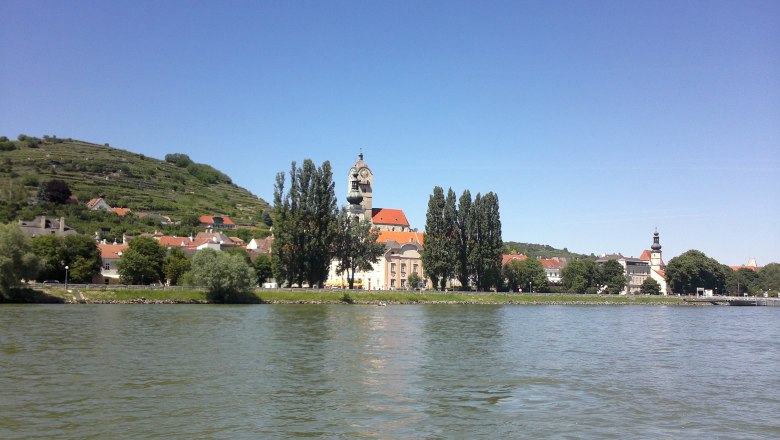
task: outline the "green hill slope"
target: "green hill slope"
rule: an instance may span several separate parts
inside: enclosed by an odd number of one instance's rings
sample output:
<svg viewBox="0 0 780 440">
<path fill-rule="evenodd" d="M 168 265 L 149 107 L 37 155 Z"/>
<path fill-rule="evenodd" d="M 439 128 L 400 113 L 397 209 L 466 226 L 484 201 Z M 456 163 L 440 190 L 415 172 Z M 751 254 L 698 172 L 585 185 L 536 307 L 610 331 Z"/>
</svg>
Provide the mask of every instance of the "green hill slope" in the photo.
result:
<svg viewBox="0 0 780 440">
<path fill-rule="evenodd" d="M 541 257 L 546 259 L 556 257 L 565 258 L 571 261 L 575 259 L 586 258 L 596 258 L 592 253 L 590 256 L 583 254 L 572 253 L 565 248 L 561 250 L 548 245 L 513 242 L 504 242 L 504 253 L 517 253 L 526 255 L 533 258 Z"/>
<path fill-rule="evenodd" d="M 34 209 L 39 186 L 52 179 L 64 180 L 82 205 L 92 198 L 102 195 L 110 206 L 130 208 L 134 212 L 151 212 L 165 215 L 176 221 L 192 222 L 193 216 L 208 215 L 228 215 L 238 224 L 263 226 L 262 213 L 269 208 L 268 203 L 233 183 L 229 177 L 207 165 L 192 163 L 186 155 L 176 154 L 170 156 L 171 162 L 152 158 L 123 150 L 81 141 L 44 136 L 44 139 L 24 138 L 14 141 L 0 139 L 0 203 L 3 210 L 0 221 L 8 221 L 21 214 L 30 215 L 43 209 Z M 50 205 L 43 210 L 53 210 Z M 58 213 L 48 212 L 52 216 Z"/>
</svg>

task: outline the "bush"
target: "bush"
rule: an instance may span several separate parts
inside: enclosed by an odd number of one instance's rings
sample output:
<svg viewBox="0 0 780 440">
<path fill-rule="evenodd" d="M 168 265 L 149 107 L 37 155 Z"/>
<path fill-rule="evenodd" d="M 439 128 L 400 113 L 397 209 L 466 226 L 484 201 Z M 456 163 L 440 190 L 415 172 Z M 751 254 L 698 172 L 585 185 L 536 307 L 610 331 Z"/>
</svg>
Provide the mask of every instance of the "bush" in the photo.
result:
<svg viewBox="0 0 780 440">
<path fill-rule="evenodd" d="M 7 141 L 0 141 L 0 151 L 12 151 L 16 149 L 16 146 L 13 142 L 5 140 Z"/>
<path fill-rule="evenodd" d="M 339 299 L 343 302 L 350 304 L 354 304 L 354 300 L 348 292 L 344 292 L 341 298 Z"/>
</svg>

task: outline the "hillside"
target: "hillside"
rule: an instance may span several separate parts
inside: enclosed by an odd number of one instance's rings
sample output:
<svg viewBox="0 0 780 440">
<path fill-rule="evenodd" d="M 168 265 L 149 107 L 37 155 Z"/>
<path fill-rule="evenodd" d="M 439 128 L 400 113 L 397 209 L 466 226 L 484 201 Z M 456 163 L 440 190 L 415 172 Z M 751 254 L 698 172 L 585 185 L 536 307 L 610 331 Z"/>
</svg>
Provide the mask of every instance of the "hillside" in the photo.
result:
<svg viewBox="0 0 780 440">
<path fill-rule="evenodd" d="M 589 255 L 573 253 L 569 251 L 565 248 L 561 250 L 548 245 L 513 242 L 504 242 L 504 253 L 512 253 L 514 252 L 526 255 L 533 258 L 539 257 L 547 259 L 555 257 L 566 258 L 570 261 L 574 259 L 585 258 L 596 258 L 593 254 Z"/>
<path fill-rule="evenodd" d="M 43 209 L 35 208 L 39 186 L 53 179 L 64 180 L 82 205 L 91 199 L 103 195 L 110 206 L 129 208 L 134 212 L 151 212 L 167 216 L 176 221 L 184 220 L 191 224 L 195 215 L 227 215 L 237 224 L 257 225 L 263 228 L 262 213 L 269 208 L 268 203 L 233 183 L 229 177 L 209 166 L 192 162 L 185 154 L 169 154 L 169 161 L 157 159 L 119 149 L 87 142 L 46 136 L 42 139 L 20 136 L 18 140 L 0 139 L 0 204 L 4 204 L 0 221 L 14 220 L 7 218 L 21 214 L 30 215 Z M 50 211 L 56 207 L 44 206 Z M 52 216 L 58 213 L 48 212 Z"/>
</svg>

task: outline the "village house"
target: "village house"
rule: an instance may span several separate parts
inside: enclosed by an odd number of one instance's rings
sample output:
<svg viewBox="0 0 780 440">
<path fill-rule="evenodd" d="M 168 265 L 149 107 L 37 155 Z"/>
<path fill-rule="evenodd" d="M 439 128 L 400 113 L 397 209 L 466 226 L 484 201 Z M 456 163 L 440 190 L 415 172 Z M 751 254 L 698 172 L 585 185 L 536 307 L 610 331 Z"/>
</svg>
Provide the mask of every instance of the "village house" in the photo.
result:
<svg viewBox="0 0 780 440">
<path fill-rule="evenodd" d="M 66 225 L 64 216 L 57 219 L 50 219 L 45 216 L 36 216 L 33 220 L 27 221 L 19 220 L 19 226 L 21 230 L 31 237 L 36 237 L 44 235 L 50 235 L 65 236 L 75 234 L 78 232 L 77 231 Z"/>
<path fill-rule="evenodd" d="M 112 244 L 100 243 L 97 245 L 100 252 L 102 261 L 101 273 L 94 278 L 92 283 L 101 284 L 118 284 L 120 278 L 117 264 L 123 253 L 128 249 L 128 245 L 126 243 L 120 244 Z"/>
<path fill-rule="evenodd" d="M 208 228 L 221 229 L 234 229 L 236 225 L 234 223 L 229 217 L 225 216 L 213 216 L 203 215 L 199 217 L 200 225 Z"/>
</svg>

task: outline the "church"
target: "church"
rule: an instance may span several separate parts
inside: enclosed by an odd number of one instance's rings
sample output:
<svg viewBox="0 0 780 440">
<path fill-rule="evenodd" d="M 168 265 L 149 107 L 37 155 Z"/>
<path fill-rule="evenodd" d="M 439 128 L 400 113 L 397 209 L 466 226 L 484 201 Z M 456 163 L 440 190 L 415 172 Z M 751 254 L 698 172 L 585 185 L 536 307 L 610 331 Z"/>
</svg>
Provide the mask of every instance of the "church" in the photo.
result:
<svg viewBox="0 0 780 440">
<path fill-rule="evenodd" d="M 347 174 L 348 192 L 347 196 L 348 212 L 361 220 L 369 219 L 379 233 L 377 241 L 385 245 L 385 252 L 373 266 L 371 271 L 357 272 L 355 278 L 355 286 L 369 290 L 384 290 L 407 289 L 407 279 L 412 272 L 424 279 L 421 256 L 424 238 L 424 233 L 412 231 L 403 210 L 390 208 L 373 208 L 374 176 L 361 151 L 356 162 L 352 165 Z M 346 274 L 338 275 L 335 270 L 336 263 L 332 262 L 326 285 L 333 287 L 347 287 Z"/>
</svg>

